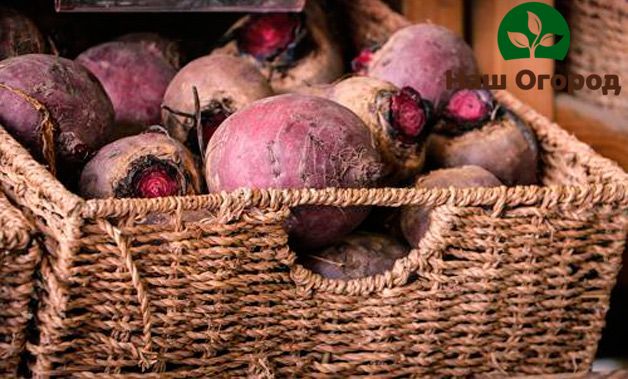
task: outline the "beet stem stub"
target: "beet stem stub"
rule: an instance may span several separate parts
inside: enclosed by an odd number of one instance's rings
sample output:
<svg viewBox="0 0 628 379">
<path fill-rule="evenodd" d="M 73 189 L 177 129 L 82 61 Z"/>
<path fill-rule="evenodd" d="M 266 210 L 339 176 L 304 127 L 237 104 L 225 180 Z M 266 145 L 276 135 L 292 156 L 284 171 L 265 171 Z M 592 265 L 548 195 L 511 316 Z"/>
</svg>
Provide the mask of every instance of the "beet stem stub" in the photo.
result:
<svg viewBox="0 0 628 379">
<path fill-rule="evenodd" d="M 358 54 L 351 62 L 351 68 L 354 73 L 362 75 L 368 75 L 368 67 L 370 63 L 373 58 L 374 52 L 380 47 L 376 46 L 377 47 L 366 48 L 361 50 Z"/>
<path fill-rule="evenodd" d="M 494 102 L 491 93 L 485 90 L 479 90 L 463 89 L 454 93 L 449 100 L 445 108 L 444 117 L 462 126 L 478 126 L 490 118 L 494 107 Z"/>
<path fill-rule="evenodd" d="M 173 164 L 158 158 L 151 156 L 140 158 L 129 165 L 130 169 L 129 175 L 123 180 L 119 184 L 115 191 L 117 197 L 154 198 L 180 195 L 184 193 L 181 175 L 178 170 Z"/>
<path fill-rule="evenodd" d="M 270 60 L 285 51 L 292 45 L 296 38 L 301 25 L 301 19 L 297 14 L 285 13 L 270 13 L 272 14 L 258 15 L 251 16 L 250 20 L 240 29 L 237 35 L 237 43 L 240 51 L 251 55 L 260 60 Z"/>
<path fill-rule="evenodd" d="M 414 141 L 423 131 L 428 124 L 429 116 L 429 111 L 426 103 L 421 98 L 420 94 L 415 90 L 410 87 L 405 87 L 392 96 L 390 105 L 392 126 L 399 134 L 401 139 L 407 142 Z"/>
</svg>

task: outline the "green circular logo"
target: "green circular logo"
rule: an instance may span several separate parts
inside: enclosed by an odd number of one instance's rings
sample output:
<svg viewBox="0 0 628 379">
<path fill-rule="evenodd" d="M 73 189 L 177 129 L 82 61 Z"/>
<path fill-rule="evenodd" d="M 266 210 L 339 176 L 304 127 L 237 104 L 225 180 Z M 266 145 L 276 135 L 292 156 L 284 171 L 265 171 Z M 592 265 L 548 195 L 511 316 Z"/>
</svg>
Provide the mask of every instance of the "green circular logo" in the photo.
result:
<svg viewBox="0 0 628 379">
<path fill-rule="evenodd" d="M 517 6 L 510 10 L 503 19 L 498 29 L 498 44 L 500 52 L 505 60 L 530 58 L 542 58 L 562 60 L 566 57 L 570 43 L 570 33 L 568 25 L 563 16 L 554 8 L 546 4 L 537 2 L 528 2 Z"/>
</svg>

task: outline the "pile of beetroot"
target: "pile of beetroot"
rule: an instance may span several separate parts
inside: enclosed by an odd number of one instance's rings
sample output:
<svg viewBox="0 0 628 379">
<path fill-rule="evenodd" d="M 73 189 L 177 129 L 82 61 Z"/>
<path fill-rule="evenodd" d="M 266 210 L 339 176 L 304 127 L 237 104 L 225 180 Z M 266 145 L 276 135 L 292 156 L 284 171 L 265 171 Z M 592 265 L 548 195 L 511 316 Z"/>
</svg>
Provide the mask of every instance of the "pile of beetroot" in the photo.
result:
<svg viewBox="0 0 628 379">
<path fill-rule="evenodd" d="M 517 116 L 495 102 L 490 91 L 465 89 L 449 90 L 445 87 L 446 71 L 478 73 L 471 48 L 452 32 L 440 26 L 420 23 L 398 31 L 378 49 L 363 50 L 351 64 L 359 73 L 345 76 L 344 47 L 335 39 L 325 12 L 312 0 L 302 14 L 247 15 L 230 28 L 214 50 L 180 67 L 183 55 L 177 43 L 150 33 L 131 34 L 90 48 L 72 60 L 48 54 L 45 40 L 33 22 L 13 10 L 0 9 L 0 25 L 11 31 L 0 36 L 0 124 L 66 184 L 86 198 L 146 198 L 187 195 L 247 188 L 359 188 L 416 186 L 421 188 L 529 185 L 537 182 L 538 150 L 534 134 Z M 370 207 L 306 207 L 294 208 L 285 226 L 302 264 L 316 272 L 333 279 L 353 279 L 384 272 L 419 243 L 429 227 L 431 208 L 407 207 L 382 217 L 379 208 L 369 220 Z"/>
</svg>

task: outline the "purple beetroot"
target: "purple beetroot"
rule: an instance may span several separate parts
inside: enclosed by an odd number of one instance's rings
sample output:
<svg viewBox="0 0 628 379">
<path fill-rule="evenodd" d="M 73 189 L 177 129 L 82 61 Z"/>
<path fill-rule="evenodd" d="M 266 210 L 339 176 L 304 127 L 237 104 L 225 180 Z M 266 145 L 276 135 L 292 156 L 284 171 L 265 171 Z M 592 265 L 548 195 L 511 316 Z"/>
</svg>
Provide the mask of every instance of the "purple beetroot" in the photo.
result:
<svg viewBox="0 0 628 379">
<path fill-rule="evenodd" d="M 111 103 L 103 89 L 96 79 L 81 66 L 67 59 L 44 54 L 30 54 L 7 59 L 0 63 L 0 124 L 33 154 L 39 160 L 50 160 L 50 150 L 54 151 L 61 164 L 80 165 L 109 140 L 113 129 L 113 109 Z M 37 109 L 41 104 L 49 112 L 51 123 L 45 123 L 41 111 Z M 48 152 L 44 152 L 44 139 L 52 131 L 52 143 L 46 143 Z"/>
<path fill-rule="evenodd" d="M 200 176 L 193 156 L 182 144 L 164 134 L 151 132 L 123 138 L 104 146 L 86 165 L 81 175 L 80 182 L 80 194 L 86 198 L 148 198 L 196 194 L 200 192 Z"/>
<path fill-rule="evenodd" d="M 196 128 L 194 87 L 198 91 L 203 142 L 204 147 L 215 131 L 226 118 L 237 110 L 254 101 L 273 95 L 270 85 L 253 64 L 239 57 L 216 53 L 212 53 L 191 62 L 181 69 L 170 83 L 164 96 L 162 114 L 163 124 L 172 136 L 189 147 L 194 151 L 202 151 L 202 146 L 198 147 L 198 134 Z"/>
<path fill-rule="evenodd" d="M 428 149 L 429 160 L 439 167 L 455 167 L 467 165 L 476 165 L 488 170 L 506 185 L 526 185 L 538 183 L 537 171 L 539 159 L 539 148 L 533 131 L 518 117 L 509 111 L 498 107 L 490 92 L 483 90 L 469 90 L 463 89 L 454 93 L 442 109 L 443 118 L 435 128 L 435 134 L 431 137 Z"/>
<path fill-rule="evenodd" d="M 10 8 L 0 7 L 0 60 L 16 56 L 34 53 L 44 53 L 46 49 L 46 43 L 44 38 L 35 24 L 30 19 L 18 12 Z"/>
<path fill-rule="evenodd" d="M 122 135 L 128 135 L 151 125 L 160 123 L 161 104 L 163 96 L 169 83 L 176 73 L 175 69 L 161 54 L 154 46 L 139 43 L 127 42 L 109 42 L 88 49 L 77 57 L 76 61 L 85 67 L 96 76 L 103 86 L 113 104 L 115 112 L 115 120 Z"/>
<path fill-rule="evenodd" d="M 241 187 L 256 188 L 322 188 L 331 187 L 348 188 L 355 187 L 364 188 L 376 186 L 382 177 L 383 166 L 368 129 L 354 113 L 332 101 L 317 97 L 293 94 L 288 94 L 256 101 L 228 118 L 218 130 L 210 141 L 206 155 L 205 178 L 210 191 L 234 190 Z M 305 249 L 315 248 L 329 244 L 353 230 L 368 215 L 368 209 L 363 207 L 340 208 L 307 206 L 294 209 L 293 215 L 287 224 L 287 229 L 296 244 Z"/>
<path fill-rule="evenodd" d="M 150 50 L 155 51 L 158 53 L 172 65 L 175 69 L 179 69 L 183 60 L 183 52 L 179 44 L 174 41 L 161 36 L 157 33 L 143 32 L 135 33 L 126 34 L 117 38 L 117 41 L 139 43 L 145 46 Z"/>
<path fill-rule="evenodd" d="M 227 34 L 226 39 L 229 42 L 218 50 L 235 55 L 241 55 L 257 65 L 270 82 L 275 92 L 280 93 L 290 92 L 295 88 L 306 85 L 329 83 L 341 76 L 343 72 L 343 64 L 341 50 L 330 33 L 330 26 L 323 11 L 315 1 L 308 1 L 304 13 L 277 13 L 248 15 L 235 24 Z"/>
<path fill-rule="evenodd" d="M 396 260 L 403 258 L 409 253 L 410 249 L 403 244 L 388 236 L 362 232 L 349 235 L 343 238 L 337 243 L 322 250 L 299 257 L 299 262 L 306 268 L 329 279 L 342 280 L 350 280 L 377 275 L 392 269 Z"/>
<path fill-rule="evenodd" d="M 437 106 L 449 96 L 451 89 L 446 88 L 446 72 L 450 70 L 454 73 L 477 74 L 477 65 L 471 48 L 459 37 L 449 30 L 441 26 L 430 24 L 416 24 L 402 29 L 393 34 L 383 46 L 373 54 L 368 63 L 368 52 L 363 52 L 359 57 L 359 68 L 369 76 L 388 81 L 399 87 L 411 87 L 420 93 L 422 97 L 428 100 Z"/>
<path fill-rule="evenodd" d="M 386 173 L 390 178 L 392 183 L 414 176 L 421 170 L 424 162 L 426 141 L 432 125 L 432 113 L 431 105 L 422 99 L 419 93 L 409 87 L 399 88 L 388 82 L 373 78 L 357 76 L 349 78 L 336 83 L 328 92 L 326 97 L 352 110 L 365 124 L 369 129 L 374 137 L 378 149 L 386 165 Z"/>
</svg>

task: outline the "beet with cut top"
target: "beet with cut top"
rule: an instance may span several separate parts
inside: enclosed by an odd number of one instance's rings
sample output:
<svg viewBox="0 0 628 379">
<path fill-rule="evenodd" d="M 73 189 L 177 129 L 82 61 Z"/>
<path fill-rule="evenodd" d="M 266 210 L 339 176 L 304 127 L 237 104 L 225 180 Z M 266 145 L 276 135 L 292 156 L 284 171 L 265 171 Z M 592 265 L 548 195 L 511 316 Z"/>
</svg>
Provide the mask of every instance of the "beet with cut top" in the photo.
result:
<svg viewBox="0 0 628 379">
<path fill-rule="evenodd" d="M 478 74 L 477 64 L 471 48 L 456 34 L 444 27 L 432 24 L 416 24 L 402 29 L 393 34 L 389 40 L 378 50 L 373 54 L 365 69 L 367 75 L 391 82 L 399 87 L 412 87 L 437 108 L 441 102 L 446 101 L 452 89 L 446 88 L 446 72 L 451 70 L 454 74 L 463 73 L 467 75 Z M 364 65 L 369 56 L 362 56 L 360 62 Z"/>
<path fill-rule="evenodd" d="M 81 66 L 67 59 L 44 54 L 30 54 L 7 59 L 0 63 L 0 84 L 20 91 L 40 103 L 49 111 L 54 128 L 54 148 L 61 164 L 75 167 L 82 164 L 110 138 L 113 128 L 113 109 L 110 101 L 98 81 Z M 38 160 L 43 160 L 43 123 L 42 115 L 32 102 L 6 88 L 0 88 L 0 124 L 33 154 Z M 69 169 L 65 172 L 70 174 Z"/>
<path fill-rule="evenodd" d="M 357 279 L 381 274 L 392 269 L 396 261 L 408 255 L 410 248 L 388 236 L 368 233 L 355 233 L 343 238 L 337 243 L 320 251 L 299 256 L 298 262 L 311 271 L 329 279 L 344 280 Z"/>
<path fill-rule="evenodd" d="M 44 53 L 46 50 L 46 42 L 42 34 L 32 20 L 15 10 L 4 7 L 0 7 L 0 60 L 21 55 L 36 53 Z"/>
<path fill-rule="evenodd" d="M 77 57 L 76 61 L 85 67 L 95 75 L 103 86 L 113 104 L 115 112 L 115 120 L 122 135 L 128 135 L 160 122 L 161 104 L 166 88 L 176 73 L 175 69 L 161 54 L 154 46 L 131 42 L 108 42 L 88 49 Z"/>
<path fill-rule="evenodd" d="M 413 176 L 420 171 L 423 165 L 425 156 L 425 144 L 433 122 L 431 105 L 422 99 L 419 93 L 409 87 L 399 88 L 388 82 L 373 78 L 365 77 L 353 77 L 341 81 L 335 84 L 328 94 L 328 98 L 348 108 L 358 115 L 367 126 L 375 138 L 376 144 L 387 166 L 387 174 L 393 183 Z"/>
<path fill-rule="evenodd" d="M 108 198 L 112 197 L 121 198 L 148 198 L 198 194 L 200 190 L 200 176 L 192 154 L 182 145 L 177 141 L 164 134 L 151 132 L 120 139 L 105 146 L 87 163 L 81 175 L 80 184 L 80 194 L 86 198 Z"/>
<path fill-rule="evenodd" d="M 534 133 L 521 119 L 509 111 L 502 108 L 498 108 L 490 92 L 483 90 L 459 90 L 453 94 L 444 107 L 443 119 L 435 128 L 435 134 L 431 137 L 428 148 L 428 155 L 431 162 L 438 167 L 456 167 L 466 165 L 474 165 L 482 167 L 495 175 L 506 185 L 528 185 L 538 183 L 537 173 L 539 162 L 539 148 Z"/>
<path fill-rule="evenodd" d="M 478 166 L 464 166 L 454 168 L 435 170 L 419 178 L 415 184 L 415 188 L 449 188 L 496 187 L 502 184 L 495 176 L 488 171 Z M 434 208 L 427 206 L 406 206 L 401 209 L 401 229 L 406 239 L 412 247 L 416 248 L 430 226 L 430 215 Z"/>
<path fill-rule="evenodd" d="M 195 99 L 193 88 L 198 91 L 203 141 L 205 147 L 215 131 L 226 118 L 239 109 L 256 100 L 271 96 L 273 93 L 268 82 L 259 72 L 254 65 L 241 58 L 219 53 L 213 53 L 191 62 L 180 70 L 170 83 L 164 96 L 162 115 L 164 125 L 173 137 L 184 143 L 194 151 L 200 151 L 198 144 L 195 115 Z"/>
<path fill-rule="evenodd" d="M 324 98 L 294 94 L 287 94 L 256 101 L 228 118 L 218 130 L 210 141 L 206 155 L 205 177 L 210 191 L 233 190 L 241 187 L 256 188 L 321 188 L 332 187 L 347 188 L 354 187 L 363 188 L 376 186 L 381 178 L 383 167 L 380 156 L 366 127 L 356 115 L 346 108 Z M 287 226 L 288 231 L 296 244 L 304 248 L 315 248 L 331 243 L 352 230 L 368 215 L 368 208 L 362 207 L 339 208 L 306 206 L 295 208 Z"/>
<path fill-rule="evenodd" d="M 225 40 L 228 41 L 219 51 L 243 56 L 255 63 L 270 82 L 275 92 L 280 93 L 290 92 L 299 86 L 325 83 L 329 83 L 341 76 L 344 70 L 341 49 L 330 33 L 330 26 L 323 11 L 316 1 L 308 1 L 305 10 L 301 13 L 276 13 L 249 15 L 235 24 L 227 34 Z"/>
</svg>

